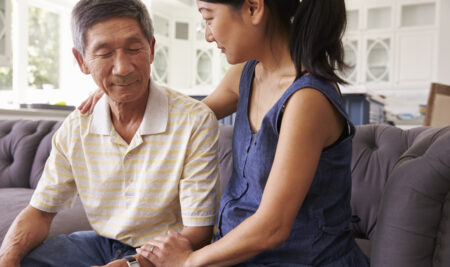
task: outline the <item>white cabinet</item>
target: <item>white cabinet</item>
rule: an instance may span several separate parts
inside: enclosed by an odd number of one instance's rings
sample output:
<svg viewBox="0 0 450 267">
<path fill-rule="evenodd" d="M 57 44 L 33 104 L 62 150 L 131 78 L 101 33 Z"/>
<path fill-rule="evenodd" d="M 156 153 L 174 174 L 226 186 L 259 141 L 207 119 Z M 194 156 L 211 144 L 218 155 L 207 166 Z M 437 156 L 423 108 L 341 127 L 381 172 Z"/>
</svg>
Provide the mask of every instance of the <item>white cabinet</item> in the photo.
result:
<svg viewBox="0 0 450 267">
<path fill-rule="evenodd" d="M 364 86 L 372 93 L 386 95 L 386 107 L 396 113 L 407 111 L 413 113 L 418 111 L 418 104 L 426 104 L 429 89 L 431 82 L 450 83 L 450 53 L 448 48 L 450 44 L 450 0 L 347 0 L 347 29 L 343 39 L 345 52 L 345 61 L 348 66 L 341 75 L 356 87 Z"/>
<path fill-rule="evenodd" d="M 224 70 L 228 68 L 228 64 L 221 53 L 214 43 L 207 43 L 205 40 L 205 25 L 199 12 L 190 5 L 172 1 L 153 1 L 150 10 L 155 30 L 156 45 L 155 48 L 155 57 L 152 66 L 152 78 L 157 82 L 190 95 L 206 95 L 210 93 L 223 76 Z"/>
</svg>

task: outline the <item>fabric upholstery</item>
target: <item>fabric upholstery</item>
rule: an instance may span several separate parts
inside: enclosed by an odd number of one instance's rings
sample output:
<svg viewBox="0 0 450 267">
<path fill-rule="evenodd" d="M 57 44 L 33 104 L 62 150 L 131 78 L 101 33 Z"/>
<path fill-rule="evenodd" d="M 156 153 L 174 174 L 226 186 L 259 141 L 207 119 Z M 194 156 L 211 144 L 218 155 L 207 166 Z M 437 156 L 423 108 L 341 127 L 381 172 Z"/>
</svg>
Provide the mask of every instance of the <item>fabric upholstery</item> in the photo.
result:
<svg viewBox="0 0 450 267">
<path fill-rule="evenodd" d="M 361 220 L 354 219 L 353 228 L 358 237 L 365 239 L 358 243 L 365 246 L 371 257 L 371 266 L 379 267 L 402 266 L 450 266 L 450 128 L 434 128 L 420 127 L 405 131 L 395 127 L 383 125 L 366 125 L 357 127 L 353 144 L 352 173 L 352 212 Z M 0 242 L 15 217 L 28 203 L 34 188 L 38 181 L 51 147 L 51 137 L 59 124 L 52 121 L 0 121 Z M 81 205 L 78 200 L 75 206 L 58 214 L 53 222 L 50 235 L 90 229 Z M 233 127 L 220 125 L 219 156 L 222 189 L 226 186 L 231 175 L 232 166 L 231 147 Z"/>
<path fill-rule="evenodd" d="M 60 126 L 62 122 L 58 122 L 51 125 L 49 125 L 49 131 L 42 139 L 37 149 L 35 157 L 33 163 L 30 175 L 30 188 L 35 189 L 43 172 L 46 161 L 50 153 L 51 149 L 51 144 L 53 135 Z"/>
<path fill-rule="evenodd" d="M 450 127 L 439 129 L 430 129 L 419 136 L 414 143 L 403 155 L 390 174 L 384 193 L 373 242 L 372 259 L 372 266 L 407 266 L 411 267 L 420 266 L 450 266 L 450 185 Z"/>
<path fill-rule="evenodd" d="M 355 136 L 353 141 L 352 170 L 352 196 L 351 203 L 353 215 L 356 216 L 353 226 L 354 231 L 357 237 L 368 239 L 372 238 L 377 219 L 378 212 L 381 199 L 388 176 L 400 157 L 412 144 L 414 140 L 419 134 L 428 128 L 423 127 L 405 131 L 398 128 L 386 125 L 366 125 L 357 127 Z"/>
<path fill-rule="evenodd" d="M 0 210 L 1 214 L 0 219 L 0 246 L 11 224 L 16 217 L 28 204 L 34 191 L 33 189 L 25 188 L 0 188 Z M 83 230 L 90 230 L 91 228 L 85 215 L 84 210 L 79 198 L 77 198 L 72 207 L 62 211 L 56 215 L 52 223 L 49 234 L 49 238 L 60 234 Z"/>
<path fill-rule="evenodd" d="M 55 122 L 51 121 L 0 121 L 0 188 L 11 187 L 20 187 L 29 188 L 30 184 L 30 173 L 36 151 L 43 137 L 50 132 Z"/>
<path fill-rule="evenodd" d="M 219 147 L 220 181 L 221 192 L 224 192 L 226 186 L 231 176 L 233 166 L 232 159 L 232 143 L 233 127 L 229 125 L 223 125 L 221 124 L 219 129 L 220 133 L 218 145 Z"/>
</svg>

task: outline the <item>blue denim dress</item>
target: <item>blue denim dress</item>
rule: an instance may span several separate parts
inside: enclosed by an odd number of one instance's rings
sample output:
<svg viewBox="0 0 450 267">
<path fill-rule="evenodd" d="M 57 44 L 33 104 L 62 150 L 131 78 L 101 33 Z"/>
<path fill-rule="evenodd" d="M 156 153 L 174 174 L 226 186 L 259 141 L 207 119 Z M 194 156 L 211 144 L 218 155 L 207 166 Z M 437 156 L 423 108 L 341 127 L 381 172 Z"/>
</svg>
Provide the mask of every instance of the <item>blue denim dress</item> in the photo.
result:
<svg viewBox="0 0 450 267">
<path fill-rule="evenodd" d="M 352 149 L 352 139 L 355 130 L 344 109 L 341 96 L 332 85 L 311 75 L 304 76 L 293 83 L 265 116 L 260 129 L 256 134 L 252 132 L 248 118 L 248 109 L 251 88 L 257 61 L 249 61 L 244 68 L 240 82 L 240 94 L 235 122 L 233 138 L 233 169 L 230 181 L 222 197 L 220 208 L 217 239 L 221 238 L 247 218 L 256 212 L 261 201 L 262 196 L 273 162 L 278 141 L 280 125 L 285 104 L 292 94 L 303 88 L 314 88 L 323 93 L 336 108 L 347 120 L 348 128 L 338 142 L 323 150 L 315 176 L 308 193 L 296 218 L 289 238 L 277 249 L 266 251 L 252 258 L 239 266 L 354 266 L 363 267 L 369 265 L 367 259 L 355 242 L 350 228 L 351 214 L 350 202 L 351 188 L 351 172 L 350 168 Z"/>
</svg>

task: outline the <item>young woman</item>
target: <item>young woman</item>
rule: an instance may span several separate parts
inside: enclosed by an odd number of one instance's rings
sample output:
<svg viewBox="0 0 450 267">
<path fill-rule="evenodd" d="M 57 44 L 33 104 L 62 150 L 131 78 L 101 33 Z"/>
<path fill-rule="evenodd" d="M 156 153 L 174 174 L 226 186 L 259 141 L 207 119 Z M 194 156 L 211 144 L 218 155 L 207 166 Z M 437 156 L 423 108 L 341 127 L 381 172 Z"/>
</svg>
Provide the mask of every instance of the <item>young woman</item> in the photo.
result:
<svg viewBox="0 0 450 267">
<path fill-rule="evenodd" d="M 350 207 L 351 179 L 350 165 L 352 139 L 354 128 L 345 112 L 337 83 L 345 83 L 334 71 L 343 67 L 343 52 L 341 39 L 346 23 L 345 0 L 196 0 L 198 9 L 206 22 L 206 41 L 215 42 L 225 55 L 229 63 L 234 64 L 215 91 L 204 100 L 219 119 L 237 111 L 233 139 L 233 174 L 221 201 L 218 222 L 218 233 L 215 243 L 193 252 L 188 241 L 182 234 L 173 233 L 151 240 L 137 251 L 158 266 L 226 266 L 238 264 L 255 266 L 368 266 L 367 260 L 354 241 L 350 228 L 351 211 Z M 88 104 L 81 109 L 86 110 L 92 106 Z"/>
</svg>

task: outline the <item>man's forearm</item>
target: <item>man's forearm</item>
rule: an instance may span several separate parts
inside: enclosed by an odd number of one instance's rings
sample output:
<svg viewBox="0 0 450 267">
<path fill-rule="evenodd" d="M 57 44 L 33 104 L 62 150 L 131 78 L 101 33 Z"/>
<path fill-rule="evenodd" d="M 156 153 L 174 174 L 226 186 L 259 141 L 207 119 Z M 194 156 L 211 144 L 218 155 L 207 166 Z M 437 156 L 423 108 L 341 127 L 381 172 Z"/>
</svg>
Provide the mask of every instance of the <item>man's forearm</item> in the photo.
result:
<svg viewBox="0 0 450 267">
<path fill-rule="evenodd" d="M 40 211 L 30 206 L 28 206 L 17 216 L 7 233 L 0 250 L 0 265 L 5 264 L 10 264 L 13 266 L 18 266 L 23 257 L 31 250 L 44 241 L 48 234 L 52 220 L 56 214 L 48 213 Z"/>
</svg>

